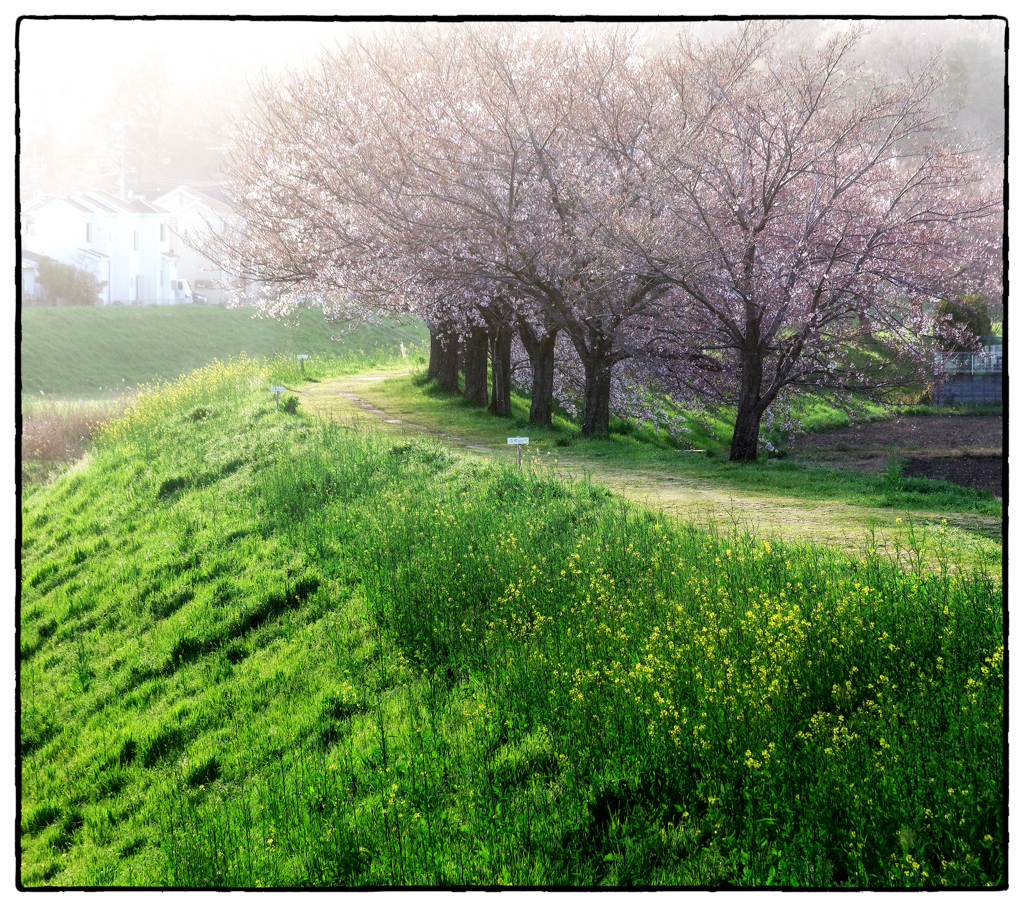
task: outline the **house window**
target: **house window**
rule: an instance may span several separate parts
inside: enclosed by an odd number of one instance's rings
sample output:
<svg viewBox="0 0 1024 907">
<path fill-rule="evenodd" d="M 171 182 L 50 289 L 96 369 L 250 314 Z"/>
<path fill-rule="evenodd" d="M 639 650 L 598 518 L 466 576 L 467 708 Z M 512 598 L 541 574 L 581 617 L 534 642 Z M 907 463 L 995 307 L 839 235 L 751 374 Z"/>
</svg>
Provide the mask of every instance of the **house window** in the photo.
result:
<svg viewBox="0 0 1024 907">
<path fill-rule="evenodd" d="M 138 231 L 134 231 L 133 238 L 134 236 L 134 251 L 139 251 L 140 239 L 140 235 Z"/>
<path fill-rule="evenodd" d="M 92 242 L 92 225 L 88 223 L 85 226 L 85 240 L 88 244 Z"/>
<path fill-rule="evenodd" d="M 160 243 L 166 242 L 166 224 L 160 224 Z"/>
</svg>

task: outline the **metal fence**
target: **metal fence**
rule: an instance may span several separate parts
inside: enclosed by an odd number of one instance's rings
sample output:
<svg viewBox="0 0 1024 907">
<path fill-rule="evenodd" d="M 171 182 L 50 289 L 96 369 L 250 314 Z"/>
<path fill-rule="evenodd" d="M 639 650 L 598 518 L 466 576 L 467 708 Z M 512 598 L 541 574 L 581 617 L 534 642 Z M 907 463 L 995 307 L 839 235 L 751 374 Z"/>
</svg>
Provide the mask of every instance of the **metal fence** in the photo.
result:
<svg viewBox="0 0 1024 907">
<path fill-rule="evenodd" d="M 961 352 L 949 353 L 935 353 L 936 370 L 952 375 L 988 375 L 1003 374 L 1003 355 L 1001 351 L 987 351 L 980 353 Z"/>
<path fill-rule="evenodd" d="M 144 299 L 138 300 L 123 301 L 117 300 L 105 304 L 110 305 L 143 306 L 162 306 L 188 304 L 193 304 L 193 300 L 189 299 Z"/>
<path fill-rule="evenodd" d="M 940 405 L 959 404 L 984 404 L 999 403 L 1003 401 L 1003 376 L 998 374 L 979 374 L 958 374 L 948 375 L 945 380 L 935 386 L 934 390 L 935 402 Z"/>
</svg>

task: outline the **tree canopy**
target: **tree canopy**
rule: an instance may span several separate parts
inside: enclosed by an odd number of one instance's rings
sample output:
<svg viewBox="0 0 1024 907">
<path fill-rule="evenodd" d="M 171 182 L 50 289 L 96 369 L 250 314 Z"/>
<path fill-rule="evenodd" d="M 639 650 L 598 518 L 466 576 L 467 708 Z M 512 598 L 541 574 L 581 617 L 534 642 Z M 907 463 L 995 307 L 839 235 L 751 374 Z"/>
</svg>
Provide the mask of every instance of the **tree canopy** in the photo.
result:
<svg viewBox="0 0 1024 907">
<path fill-rule="evenodd" d="M 97 304 L 99 292 L 106 286 L 106 281 L 100 281 L 90 271 L 43 256 L 39 268 L 39 281 L 52 299 L 63 301 L 66 305 L 84 306 Z"/>
<path fill-rule="evenodd" d="M 979 147 L 956 134 L 933 102 L 944 83 L 939 59 L 899 80 L 869 72 L 854 58 L 862 35 L 855 28 L 800 50 L 780 40 L 777 24 L 744 23 L 724 40 L 700 45 L 681 33 L 674 46 L 653 53 L 631 29 L 500 24 L 403 28 L 326 54 L 318 70 L 260 87 L 258 113 L 243 125 L 231 159 L 236 220 L 215 252 L 270 315 L 287 316 L 312 299 L 335 318 L 353 320 L 383 312 L 421 316 L 431 329 L 431 374 L 452 388 L 461 361 L 467 396 L 486 404 L 487 357 L 492 364 L 491 406 L 505 412 L 514 357 L 532 377 L 532 419 L 550 421 L 552 393 L 582 411 L 584 434 L 607 434 L 610 412 L 658 419 L 658 398 L 698 411 L 725 404 L 737 407 L 732 459 L 754 459 L 762 420 L 799 387 L 877 393 L 927 377 L 935 336 L 952 328 L 936 306 L 943 299 L 1002 293 L 1002 179 Z"/>
</svg>

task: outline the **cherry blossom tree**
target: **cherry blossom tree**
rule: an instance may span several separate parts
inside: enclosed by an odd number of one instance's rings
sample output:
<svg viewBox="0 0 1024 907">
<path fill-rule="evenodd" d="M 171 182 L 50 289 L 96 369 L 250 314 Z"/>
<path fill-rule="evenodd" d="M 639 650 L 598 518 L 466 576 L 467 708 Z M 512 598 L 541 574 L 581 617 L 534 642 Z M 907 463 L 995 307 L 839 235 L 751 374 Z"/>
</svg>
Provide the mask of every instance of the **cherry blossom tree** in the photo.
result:
<svg viewBox="0 0 1024 907">
<path fill-rule="evenodd" d="M 235 274 L 256 286 L 265 312 L 285 317 L 312 298 L 334 317 L 352 321 L 384 313 L 421 317 L 431 329 L 430 376 L 451 390 L 457 386 L 455 352 L 461 349 L 467 397 L 488 403 L 487 360 L 491 360 L 491 408 L 507 413 L 514 335 L 530 359 L 533 421 L 550 422 L 552 387 L 579 384 L 584 434 L 607 435 L 611 408 L 659 419 L 652 396 L 630 384 L 645 381 L 694 411 L 729 402 L 738 410 L 730 457 L 754 459 L 763 418 L 775 418 L 793 389 L 808 386 L 872 392 L 924 377 L 930 362 L 927 337 L 953 325 L 936 324 L 935 301 L 975 293 L 999 296 L 1000 188 L 975 151 L 951 134 L 930 104 L 941 82 L 937 67 L 895 81 L 875 79 L 855 64 L 856 32 L 830 38 L 818 52 L 795 53 L 776 42 L 777 28 L 764 23 L 742 26 L 731 39 L 706 47 L 680 40 L 671 55 L 645 55 L 635 33 L 619 29 L 459 25 L 398 29 L 326 55 L 319 70 L 261 89 L 260 115 L 241 128 L 233 164 L 238 228 L 220 241 Z M 579 357 L 558 380 L 554 356 L 561 336 Z"/>
<path fill-rule="evenodd" d="M 976 147 L 956 140 L 930 103 L 942 79 L 936 65 L 898 81 L 880 81 L 863 72 L 853 59 L 858 32 L 833 37 L 819 51 L 781 56 L 764 27 L 747 27 L 727 42 L 706 48 L 680 41 L 661 71 L 672 90 L 671 101 L 655 111 L 663 119 L 652 131 L 646 191 L 663 203 L 656 233 L 619 237 L 644 260 L 649 272 L 679 289 L 645 326 L 649 371 L 686 404 L 726 401 L 738 408 L 729 458 L 754 460 L 763 415 L 793 387 L 822 387 L 864 392 L 909 384 L 926 376 L 931 362 L 927 338 L 936 332 L 934 309 L 938 299 L 982 290 L 1001 293 L 1001 179 L 989 172 Z"/>
<path fill-rule="evenodd" d="M 464 113 L 473 101 L 466 88 L 476 82 L 451 38 L 435 32 L 418 34 L 393 32 L 351 45 L 323 58 L 321 72 L 304 74 L 283 85 L 263 85 L 260 91 L 260 116 L 242 128 L 233 161 L 238 229 L 220 244 L 238 276 L 253 287 L 252 298 L 270 315 L 287 318 L 308 299 L 318 299 L 329 316 L 353 323 L 375 311 L 415 314 L 427 323 L 431 335 L 429 376 L 447 390 L 457 389 L 456 352 L 464 364 L 466 397 L 487 404 L 487 359 L 492 358 L 492 409 L 509 412 L 509 351 L 518 316 L 508 288 L 487 280 L 466 244 L 464 199 L 452 180 L 482 165 L 484 151 L 477 145 L 459 145 L 465 137 Z M 550 390 L 546 407 L 550 420 Z"/>
<path fill-rule="evenodd" d="M 228 189 L 235 210 L 221 235 L 208 238 L 208 250 L 236 280 L 236 296 L 257 305 L 269 317 L 291 318 L 312 299 L 336 320 L 357 321 L 377 308 L 400 309 L 404 303 L 401 282 L 395 283 L 391 260 L 375 237 L 372 211 L 363 208 L 345 181 L 332 178 L 346 147 L 340 143 L 331 105 L 333 99 L 320 80 L 301 76 L 279 82 L 265 82 L 256 88 L 256 110 L 238 128 L 228 164 L 231 180 Z"/>
<path fill-rule="evenodd" d="M 317 138 L 289 166 L 331 183 L 322 193 L 333 200 L 341 197 L 364 213 L 384 255 L 370 256 L 376 276 L 390 268 L 393 274 L 374 285 L 402 287 L 404 300 L 414 297 L 411 287 L 446 288 L 446 303 L 433 319 L 458 331 L 464 343 L 467 397 L 485 402 L 483 350 L 486 330 L 495 387 L 491 405 L 498 411 L 508 411 L 507 373 L 513 327 L 520 335 L 533 363 L 533 418 L 549 421 L 554 338 L 559 329 L 572 339 L 586 374 L 583 433 L 607 434 L 611 369 L 630 353 L 617 339 L 633 313 L 651 305 L 660 282 L 621 267 L 596 229 L 589 207 L 627 203 L 617 183 L 617 165 L 593 134 L 599 124 L 593 114 L 631 49 L 628 41 L 583 34 L 571 41 L 536 30 L 497 27 L 490 29 L 427 29 L 364 42 L 332 62 L 332 83 L 311 96 L 324 98 L 305 120 L 295 114 L 296 105 L 310 102 L 290 97 L 277 111 Z M 323 147 L 330 148 L 331 161 L 309 165 Z M 345 224 L 345 248 L 352 251 L 353 222 Z M 346 277 L 366 270 L 365 262 L 346 265 Z M 325 131 L 337 124 L 338 138 L 325 143 Z M 323 225 L 330 242 L 338 243 L 330 224 Z M 301 219 L 316 223 L 317 214 L 301 212 Z M 355 89 L 369 74 L 372 85 Z M 561 90 L 577 84 L 587 91 Z M 308 242 L 307 249 L 330 244 Z"/>
<path fill-rule="evenodd" d="M 629 81 L 621 78 L 638 61 L 635 37 L 615 31 L 559 33 L 509 27 L 464 29 L 455 39 L 470 74 L 460 85 L 471 88 L 459 97 L 452 117 L 457 129 L 438 149 L 438 161 L 422 170 L 430 173 L 430 192 L 445 203 L 448 218 L 432 246 L 445 249 L 446 260 L 463 262 L 470 273 L 504 289 L 512 303 L 529 303 L 529 316 L 520 308 L 519 331 L 536 380 L 546 381 L 551 368 L 556 329 L 571 339 L 584 373 L 582 428 L 584 435 L 608 433 L 612 369 L 633 354 L 625 340 L 632 317 L 651 308 L 669 284 L 660 277 L 624 266 L 621 247 L 608 244 L 602 222 L 625 216 L 628 209 L 646 205 L 623 178 L 624 161 L 616 157 L 603 137 L 609 108 L 616 112 L 615 126 L 639 133 L 647 120 Z M 544 326 L 538 335 L 532 327 L 538 315 Z"/>
</svg>

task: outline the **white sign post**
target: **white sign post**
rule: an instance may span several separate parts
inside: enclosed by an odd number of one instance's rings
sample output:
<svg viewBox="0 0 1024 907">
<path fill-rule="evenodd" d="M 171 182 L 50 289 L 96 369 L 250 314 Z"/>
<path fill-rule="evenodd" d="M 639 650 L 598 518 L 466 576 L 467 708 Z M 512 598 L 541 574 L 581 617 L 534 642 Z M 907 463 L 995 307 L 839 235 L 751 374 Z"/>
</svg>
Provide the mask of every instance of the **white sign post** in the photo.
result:
<svg viewBox="0 0 1024 907">
<path fill-rule="evenodd" d="M 521 469 L 521 445 L 528 445 L 529 441 L 528 437 L 512 437 L 507 439 L 507 445 L 516 445 L 517 449 L 517 464 Z"/>
<path fill-rule="evenodd" d="M 300 369 L 304 375 L 304 361 L 309 358 L 307 354 L 299 354 L 297 357 L 300 362 Z"/>
<path fill-rule="evenodd" d="M 276 407 L 280 407 L 279 406 L 280 393 L 286 391 L 287 389 L 286 387 L 272 386 L 271 391 L 276 393 Z"/>
</svg>

